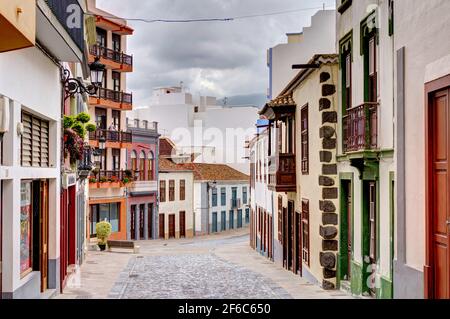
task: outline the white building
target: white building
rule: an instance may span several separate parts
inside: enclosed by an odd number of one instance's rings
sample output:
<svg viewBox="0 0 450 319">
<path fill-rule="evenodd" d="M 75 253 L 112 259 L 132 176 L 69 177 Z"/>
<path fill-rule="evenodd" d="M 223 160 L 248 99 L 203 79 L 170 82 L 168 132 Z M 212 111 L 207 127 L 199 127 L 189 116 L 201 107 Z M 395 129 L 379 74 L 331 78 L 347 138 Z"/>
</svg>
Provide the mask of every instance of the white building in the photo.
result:
<svg viewBox="0 0 450 319">
<path fill-rule="evenodd" d="M 249 176 L 246 175 L 226 165 L 220 164 L 214 164 L 194 163 L 190 165 L 194 173 L 194 203 L 195 225 L 195 235 L 201 235 L 220 232 L 246 227 L 250 221 Z"/>
<path fill-rule="evenodd" d="M 0 193 L 2 197 L 0 204 L 1 225 L 0 230 L 0 291 L 3 298 L 42 298 L 55 292 L 60 285 L 60 199 L 62 88 L 60 62 L 83 62 L 84 30 L 74 30 L 69 34 L 64 26 L 65 20 L 58 9 L 63 9 L 68 5 L 67 1 L 13 1 L 0 4 L 0 29 L 10 31 L 11 38 L 2 36 L 0 42 L 0 68 L 5 76 L 0 76 L 0 131 L 4 134 L 0 152 Z M 23 43 L 19 46 L 14 48 L 20 38 Z M 17 10 L 18 6 L 22 9 L 20 16 Z"/>
<path fill-rule="evenodd" d="M 189 238 L 194 236 L 194 221 L 193 206 L 194 174 L 192 170 L 182 164 L 178 164 L 174 162 L 169 158 L 161 157 L 159 161 L 159 214 L 158 218 L 159 222 L 159 237 L 164 239 L 179 238 Z"/>
<path fill-rule="evenodd" d="M 269 78 L 268 99 L 270 100 L 277 97 L 290 81 L 298 72 L 298 70 L 293 70 L 291 65 L 298 64 L 306 64 L 314 54 L 328 54 L 335 51 L 335 42 L 336 16 L 334 10 L 323 10 L 316 13 L 312 18 L 310 27 L 303 28 L 302 32 L 287 34 L 287 43 L 283 43 L 269 49 L 267 53 L 267 64 L 269 68 Z"/>
<path fill-rule="evenodd" d="M 248 174 L 248 164 L 244 159 L 245 155 L 243 146 L 247 137 L 253 135 L 255 131 L 254 123 L 257 116 L 258 108 L 253 106 L 218 106 L 216 98 L 190 94 L 185 87 L 166 87 L 154 89 L 151 105 L 146 108 L 135 110 L 128 115 L 130 119 L 154 121 L 158 122 L 160 126 L 160 131 L 163 136 L 171 138 L 179 147 L 190 153 L 196 153 L 198 149 L 207 150 L 194 160 L 199 163 L 211 163 L 226 164 Z"/>
</svg>

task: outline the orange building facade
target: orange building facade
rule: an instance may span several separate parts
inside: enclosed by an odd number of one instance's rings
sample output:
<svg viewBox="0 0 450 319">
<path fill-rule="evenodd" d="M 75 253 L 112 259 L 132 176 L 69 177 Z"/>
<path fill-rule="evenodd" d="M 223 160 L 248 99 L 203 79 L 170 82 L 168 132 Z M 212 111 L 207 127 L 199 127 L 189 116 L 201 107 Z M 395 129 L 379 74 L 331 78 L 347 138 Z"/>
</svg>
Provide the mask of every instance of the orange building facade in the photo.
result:
<svg viewBox="0 0 450 319">
<path fill-rule="evenodd" d="M 89 178 L 89 214 L 87 232 L 92 240 L 96 237 L 96 223 L 106 220 L 112 224 L 112 234 L 110 239 L 117 240 L 127 240 L 127 187 L 134 177 L 132 173 L 126 170 L 127 151 L 132 147 L 132 135 L 127 130 L 125 112 L 133 109 L 133 95 L 127 91 L 126 79 L 127 74 L 133 71 L 133 57 L 127 53 L 127 37 L 133 34 L 133 29 L 127 26 L 125 21 L 97 8 L 94 0 L 89 0 L 88 5 L 89 12 L 95 16 L 97 43 L 89 48 L 89 61 L 93 61 L 97 58 L 106 68 L 103 82 L 96 95 L 89 98 L 89 112 L 92 120 L 97 125 L 97 131 L 89 133 L 89 143 L 95 150 L 95 164 L 96 168 Z"/>
</svg>

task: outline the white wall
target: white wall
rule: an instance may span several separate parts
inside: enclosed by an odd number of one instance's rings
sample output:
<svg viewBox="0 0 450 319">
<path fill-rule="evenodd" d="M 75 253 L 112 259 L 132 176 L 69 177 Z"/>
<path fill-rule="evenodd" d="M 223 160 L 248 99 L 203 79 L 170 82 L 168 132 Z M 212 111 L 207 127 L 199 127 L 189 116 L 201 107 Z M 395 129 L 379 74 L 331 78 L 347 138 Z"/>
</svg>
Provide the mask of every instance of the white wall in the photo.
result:
<svg viewBox="0 0 450 319">
<path fill-rule="evenodd" d="M 166 181 L 166 202 L 159 202 L 159 214 L 165 214 L 165 230 L 167 234 L 169 230 L 169 214 L 175 214 L 175 231 L 179 232 L 179 211 L 185 211 L 186 215 L 186 232 L 188 236 L 194 225 L 193 204 L 194 187 L 193 178 L 193 172 L 159 172 L 159 181 Z M 175 201 L 169 201 L 169 180 L 175 180 Z M 180 201 L 180 180 L 185 180 L 185 200 Z"/>
<path fill-rule="evenodd" d="M 271 82 L 272 86 L 271 97 L 276 98 L 279 94 L 293 78 L 297 74 L 299 70 L 292 70 L 292 64 L 303 64 L 308 63 L 311 58 L 314 54 L 329 54 L 335 52 L 335 40 L 336 16 L 334 10 L 318 11 L 312 18 L 311 26 L 303 28 L 303 35 L 299 42 L 280 44 L 272 48 L 272 59 L 271 63 L 272 77 Z"/>
<path fill-rule="evenodd" d="M 406 175 L 405 183 L 406 187 L 406 264 L 422 272 L 425 261 L 425 159 L 426 155 L 425 150 L 425 98 L 424 93 L 425 83 L 450 74 L 450 44 L 448 34 L 450 27 L 450 22 L 448 18 L 450 11 L 450 1 L 444 0 L 431 0 L 425 1 L 412 0 L 408 1 L 395 1 L 395 50 L 405 47 L 405 80 L 405 129 L 406 161 L 405 165 Z"/>
<path fill-rule="evenodd" d="M 0 77 L 0 96 L 6 96 L 10 101 L 10 131 L 4 135 L 3 156 L 4 166 L 0 166 L 0 177 L 3 181 L 3 252 L 3 292 L 13 292 L 30 280 L 31 275 L 20 279 L 20 187 L 22 179 L 49 179 L 49 259 L 59 259 L 59 247 L 60 159 L 60 148 L 61 128 L 60 124 L 61 104 L 61 89 L 59 68 L 45 56 L 42 52 L 35 48 L 31 48 L 12 52 L 0 54 L 0 69 L 2 73 Z M 50 122 L 50 168 L 22 168 L 20 164 L 20 138 L 17 133 L 17 126 L 21 121 L 21 109 L 28 111 Z"/>
</svg>

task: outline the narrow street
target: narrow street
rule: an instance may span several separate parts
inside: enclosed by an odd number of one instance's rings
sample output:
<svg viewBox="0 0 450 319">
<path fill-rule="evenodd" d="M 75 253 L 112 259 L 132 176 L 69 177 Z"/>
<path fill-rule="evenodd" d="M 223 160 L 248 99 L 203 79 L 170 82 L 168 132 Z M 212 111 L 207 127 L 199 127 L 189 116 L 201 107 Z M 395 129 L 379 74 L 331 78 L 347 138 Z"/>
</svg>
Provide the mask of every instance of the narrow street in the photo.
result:
<svg viewBox="0 0 450 319">
<path fill-rule="evenodd" d="M 56 298 L 62 299 L 90 299 L 94 298 L 123 299 L 174 299 L 218 298 L 231 299 L 235 298 L 264 299 L 305 299 L 330 298 L 345 299 L 351 297 L 340 291 L 326 291 L 283 269 L 258 254 L 248 246 L 248 229 L 193 239 L 162 241 L 139 241 L 140 249 L 139 255 L 126 252 L 108 252 L 90 251 L 79 273 L 79 279 L 74 275 L 64 293 Z"/>
</svg>

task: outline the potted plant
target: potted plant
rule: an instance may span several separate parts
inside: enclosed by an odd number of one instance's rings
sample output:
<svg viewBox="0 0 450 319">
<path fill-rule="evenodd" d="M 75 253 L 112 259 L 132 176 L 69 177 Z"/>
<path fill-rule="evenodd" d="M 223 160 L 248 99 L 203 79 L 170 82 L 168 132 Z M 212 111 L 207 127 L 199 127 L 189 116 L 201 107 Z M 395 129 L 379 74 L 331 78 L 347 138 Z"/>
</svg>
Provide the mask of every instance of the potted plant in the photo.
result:
<svg viewBox="0 0 450 319">
<path fill-rule="evenodd" d="M 114 176 L 113 175 L 110 179 L 111 187 L 115 187 L 120 186 L 120 183 L 118 177 Z"/>
<path fill-rule="evenodd" d="M 108 180 L 105 176 L 101 176 L 103 177 L 100 177 L 99 181 L 100 183 L 104 183 L 108 182 Z"/>
<path fill-rule="evenodd" d="M 125 186 L 126 185 L 130 183 L 130 179 L 126 177 L 125 176 L 122 180 L 122 182 Z"/>
<path fill-rule="evenodd" d="M 98 245 L 101 251 L 107 250 L 106 249 L 107 241 L 112 231 L 112 227 L 110 223 L 105 220 L 96 224 L 96 232 L 98 241 Z"/>
<path fill-rule="evenodd" d="M 94 184 L 92 183 L 97 183 L 97 179 L 94 177 L 90 177 L 89 179 L 89 183 Z"/>
</svg>

